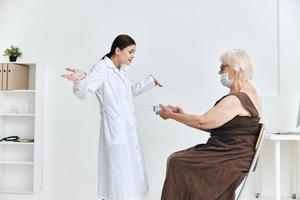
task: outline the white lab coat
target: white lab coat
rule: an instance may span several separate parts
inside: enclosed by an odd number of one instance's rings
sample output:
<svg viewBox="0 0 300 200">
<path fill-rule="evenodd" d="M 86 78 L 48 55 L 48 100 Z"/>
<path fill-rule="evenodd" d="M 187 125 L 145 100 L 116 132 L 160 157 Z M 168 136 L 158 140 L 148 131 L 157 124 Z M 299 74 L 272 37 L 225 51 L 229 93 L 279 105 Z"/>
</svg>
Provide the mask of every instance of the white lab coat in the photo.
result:
<svg viewBox="0 0 300 200">
<path fill-rule="evenodd" d="M 135 84 L 130 83 L 125 64 L 118 70 L 109 58 L 105 57 L 104 59 L 99 61 L 91 70 L 84 79 L 74 84 L 73 91 L 76 96 L 82 99 L 91 94 L 95 93 L 100 104 L 101 121 L 101 125 L 99 147 L 99 161 L 98 194 L 100 199 L 111 200 L 142 200 L 148 193 L 148 183 L 143 153 L 138 134 L 134 113 L 133 97 L 156 86 L 153 79 L 150 75 L 142 81 Z"/>
</svg>

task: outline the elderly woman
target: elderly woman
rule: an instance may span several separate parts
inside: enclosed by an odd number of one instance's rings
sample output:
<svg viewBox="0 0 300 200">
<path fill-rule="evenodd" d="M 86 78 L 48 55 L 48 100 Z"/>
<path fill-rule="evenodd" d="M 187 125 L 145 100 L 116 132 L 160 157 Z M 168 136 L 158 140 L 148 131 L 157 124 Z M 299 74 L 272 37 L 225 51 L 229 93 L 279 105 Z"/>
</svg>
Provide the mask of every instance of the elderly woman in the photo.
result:
<svg viewBox="0 0 300 200">
<path fill-rule="evenodd" d="M 160 105 L 161 109 L 157 114 L 164 119 L 172 119 L 191 127 L 210 132 L 211 137 L 208 140 L 206 144 L 200 144 L 185 150 L 174 153 L 168 158 L 166 177 L 163 188 L 161 200 L 234 200 L 235 196 L 235 191 L 246 175 L 254 154 L 254 148 L 259 132 L 260 110 L 260 105 L 259 98 L 254 87 L 250 82 L 252 78 L 252 65 L 250 59 L 245 51 L 237 49 L 224 53 L 220 58 L 221 64 L 219 73 L 221 77 L 221 83 L 230 89 L 229 93 L 216 102 L 213 108 L 201 115 L 194 115 L 185 113 L 179 106 L 166 106 Z"/>
</svg>

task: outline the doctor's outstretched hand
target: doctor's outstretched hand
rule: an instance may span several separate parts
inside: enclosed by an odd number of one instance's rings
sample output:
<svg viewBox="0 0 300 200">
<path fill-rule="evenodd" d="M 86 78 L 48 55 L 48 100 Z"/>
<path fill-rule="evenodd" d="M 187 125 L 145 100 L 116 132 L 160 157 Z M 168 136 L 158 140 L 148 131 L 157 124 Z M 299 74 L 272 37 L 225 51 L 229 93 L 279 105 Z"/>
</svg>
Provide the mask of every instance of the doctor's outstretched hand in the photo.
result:
<svg viewBox="0 0 300 200">
<path fill-rule="evenodd" d="M 163 87 L 163 85 L 159 83 L 159 81 L 152 75 L 150 75 L 153 79 L 155 83 L 155 86 L 162 87 Z"/>
<path fill-rule="evenodd" d="M 62 75 L 61 76 L 71 81 L 77 82 L 85 78 L 86 77 L 86 73 L 83 71 L 78 69 L 66 68 L 67 73 L 66 73 Z"/>
<path fill-rule="evenodd" d="M 166 120 L 167 119 L 172 118 L 173 115 L 177 113 L 178 114 L 182 114 L 184 113 L 181 107 L 177 106 L 173 106 L 171 105 L 165 106 L 161 104 L 159 104 L 160 110 L 157 112 L 155 113 L 157 114 L 162 118 Z"/>
</svg>

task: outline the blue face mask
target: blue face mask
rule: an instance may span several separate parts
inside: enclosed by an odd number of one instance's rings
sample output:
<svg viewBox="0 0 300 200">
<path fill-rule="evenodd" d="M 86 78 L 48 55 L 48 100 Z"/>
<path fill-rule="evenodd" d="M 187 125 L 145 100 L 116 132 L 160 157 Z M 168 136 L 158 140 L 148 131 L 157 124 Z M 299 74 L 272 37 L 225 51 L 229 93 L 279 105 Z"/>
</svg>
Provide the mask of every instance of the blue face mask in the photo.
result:
<svg viewBox="0 0 300 200">
<path fill-rule="evenodd" d="M 223 85 L 229 88 L 230 88 L 233 82 L 234 81 L 230 79 L 227 73 L 222 73 L 220 79 L 220 80 L 222 84 Z"/>
</svg>

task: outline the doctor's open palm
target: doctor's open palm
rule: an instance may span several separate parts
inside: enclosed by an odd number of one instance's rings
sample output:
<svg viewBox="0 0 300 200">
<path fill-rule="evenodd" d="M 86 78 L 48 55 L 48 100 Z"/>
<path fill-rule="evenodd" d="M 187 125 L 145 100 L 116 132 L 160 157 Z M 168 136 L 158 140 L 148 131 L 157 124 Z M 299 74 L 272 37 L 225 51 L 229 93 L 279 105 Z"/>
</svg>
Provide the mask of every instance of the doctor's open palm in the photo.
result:
<svg viewBox="0 0 300 200">
<path fill-rule="evenodd" d="M 81 80 L 86 77 L 86 73 L 83 71 L 78 69 L 66 68 L 67 73 L 66 73 L 62 75 L 61 76 L 71 81 L 72 81 L 76 82 Z"/>
</svg>

